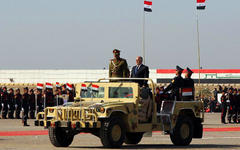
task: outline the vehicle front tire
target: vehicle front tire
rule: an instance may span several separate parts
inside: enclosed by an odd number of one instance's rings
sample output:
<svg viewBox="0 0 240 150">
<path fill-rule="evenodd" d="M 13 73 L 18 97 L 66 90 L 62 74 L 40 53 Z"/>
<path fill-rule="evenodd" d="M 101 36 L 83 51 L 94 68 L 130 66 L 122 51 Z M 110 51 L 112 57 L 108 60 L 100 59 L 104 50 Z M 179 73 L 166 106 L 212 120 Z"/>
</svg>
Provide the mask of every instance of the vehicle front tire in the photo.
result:
<svg viewBox="0 0 240 150">
<path fill-rule="evenodd" d="M 143 132 L 139 132 L 135 133 L 126 133 L 125 143 L 128 144 L 138 144 L 141 140 L 143 136 Z"/>
<path fill-rule="evenodd" d="M 125 139 L 126 128 L 122 119 L 118 117 L 113 117 L 109 119 L 104 121 L 102 124 L 100 131 L 100 138 L 102 143 L 104 147 L 118 148 L 121 147 Z"/>
<path fill-rule="evenodd" d="M 67 147 L 72 143 L 74 136 L 74 135 L 70 133 L 66 133 L 66 131 L 62 128 L 56 127 L 58 128 L 49 127 L 49 137 L 52 144 L 57 147 Z"/>
<path fill-rule="evenodd" d="M 192 140 L 193 136 L 193 126 L 192 119 L 189 117 L 180 117 L 177 121 L 176 125 L 172 132 L 170 132 L 170 137 L 173 144 L 179 146 L 186 146 L 190 144 Z"/>
</svg>

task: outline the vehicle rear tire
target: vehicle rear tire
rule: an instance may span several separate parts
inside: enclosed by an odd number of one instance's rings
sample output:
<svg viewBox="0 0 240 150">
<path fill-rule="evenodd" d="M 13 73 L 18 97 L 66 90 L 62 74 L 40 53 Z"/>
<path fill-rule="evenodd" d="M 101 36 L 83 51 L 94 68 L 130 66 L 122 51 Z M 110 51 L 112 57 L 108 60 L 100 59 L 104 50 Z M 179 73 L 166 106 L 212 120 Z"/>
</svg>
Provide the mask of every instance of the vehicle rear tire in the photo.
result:
<svg viewBox="0 0 240 150">
<path fill-rule="evenodd" d="M 143 132 L 139 132 L 135 133 L 126 133 L 125 143 L 128 144 L 138 144 L 141 140 L 143 136 Z"/>
<path fill-rule="evenodd" d="M 192 119 L 189 117 L 180 117 L 177 122 L 175 127 L 171 133 L 170 131 L 170 137 L 173 144 L 179 146 L 185 146 L 190 144 L 192 140 L 193 136 L 193 126 Z"/>
<path fill-rule="evenodd" d="M 62 128 L 57 127 L 59 128 L 57 128 L 49 127 L 49 137 L 52 144 L 57 147 L 67 147 L 72 143 L 74 136 L 74 135 L 70 133 L 66 133 L 66 131 Z"/>
<path fill-rule="evenodd" d="M 126 129 L 126 128 L 122 119 L 118 117 L 113 117 L 103 122 L 100 131 L 100 138 L 103 145 L 105 147 L 117 148 L 121 147 L 125 139 Z"/>
</svg>

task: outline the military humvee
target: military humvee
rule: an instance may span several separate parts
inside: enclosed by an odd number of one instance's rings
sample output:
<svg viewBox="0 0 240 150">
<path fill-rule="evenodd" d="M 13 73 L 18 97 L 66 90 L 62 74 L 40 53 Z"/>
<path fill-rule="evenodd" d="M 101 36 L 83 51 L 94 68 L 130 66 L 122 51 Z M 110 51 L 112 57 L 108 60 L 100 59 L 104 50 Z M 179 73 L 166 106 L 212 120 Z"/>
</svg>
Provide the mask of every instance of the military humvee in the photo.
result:
<svg viewBox="0 0 240 150">
<path fill-rule="evenodd" d="M 123 143 L 128 144 L 138 144 L 141 140 L 144 133 L 156 131 L 162 131 L 162 133 L 169 134 L 174 145 L 189 145 L 193 138 L 202 138 L 203 130 L 202 122 L 204 121 L 203 104 L 199 101 L 181 101 L 167 100 L 162 101 L 159 112 L 157 109 L 157 104 L 155 101 L 155 85 L 151 79 L 141 79 L 144 80 L 148 80 L 149 86 L 140 88 L 137 82 L 130 82 L 138 79 L 120 79 L 110 79 L 101 79 L 97 82 L 87 82 L 76 84 L 76 95 L 75 102 L 67 104 L 63 106 L 49 107 L 45 108 L 44 112 L 38 113 L 35 123 L 36 126 L 43 126 L 49 130 L 49 137 L 52 144 L 57 147 L 66 147 L 71 144 L 75 135 L 83 132 L 92 134 L 100 138 L 104 147 L 121 147 Z"/>
</svg>

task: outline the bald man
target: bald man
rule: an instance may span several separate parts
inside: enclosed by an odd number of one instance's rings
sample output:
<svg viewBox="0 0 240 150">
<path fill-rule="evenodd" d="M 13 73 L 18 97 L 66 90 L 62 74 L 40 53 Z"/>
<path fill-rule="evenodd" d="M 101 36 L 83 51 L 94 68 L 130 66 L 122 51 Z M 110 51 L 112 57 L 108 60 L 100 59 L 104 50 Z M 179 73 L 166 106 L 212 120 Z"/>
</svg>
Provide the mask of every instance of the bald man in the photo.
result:
<svg viewBox="0 0 240 150">
<path fill-rule="evenodd" d="M 149 78 L 149 70 L 148 66 L 146 66 L 142 64 L 143 60 L 144 59 L 140 56 L 139 55 L 136 59 L 136 65 L 134 66 L 133 67 L 131 71 L 131 78 Z M 147 80 L 136 80 L 138 81 L 134 80 L 138 83 L 139 83 L 139 85 L 140 87 L 145 86 L 147 86 Z"/>
</svg>

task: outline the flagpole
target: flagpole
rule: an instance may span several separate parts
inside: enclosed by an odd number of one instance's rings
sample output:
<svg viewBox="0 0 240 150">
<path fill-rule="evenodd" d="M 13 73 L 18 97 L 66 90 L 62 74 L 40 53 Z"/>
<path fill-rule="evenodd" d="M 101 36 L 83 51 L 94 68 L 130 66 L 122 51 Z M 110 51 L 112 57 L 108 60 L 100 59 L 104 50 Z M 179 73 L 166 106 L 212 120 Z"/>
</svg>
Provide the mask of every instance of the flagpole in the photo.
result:
<svg viewBox="0 0 240 150">
<path fill-rule="evenodd" d="M 141 30 L 143 30 L 142 34 L 143 32 L 143 37 L 142 41 L 143 39 L 142 44 L 143 44 L 142 47 L 142 51 L 143 55 L 142 53 L 143 57 L 143 61 L 144 65 L 146 61 L 145 62 L 146 58 L 145 60 L 145 12 L 143 9 L 143 27 L 142 25 L 143 29 Z"/>
<path fill-rule="evenodd" d="M 201 84 L 200 77 L 201 62 L 200 59 L 201 61 L 200 56 L 200 40 L 199 25 L 199 21 L 198 10 L 196 10 L 196 15 L 197 29 L 197 40 L 198 50 L 197 48 L 198 52 L 198 74 L 199 78 L 198 81 L 200 92 L 200 98 L 201 100 L 202 93 L 201 89 L 201 85 L 199 84 Z"/>
</svg>

